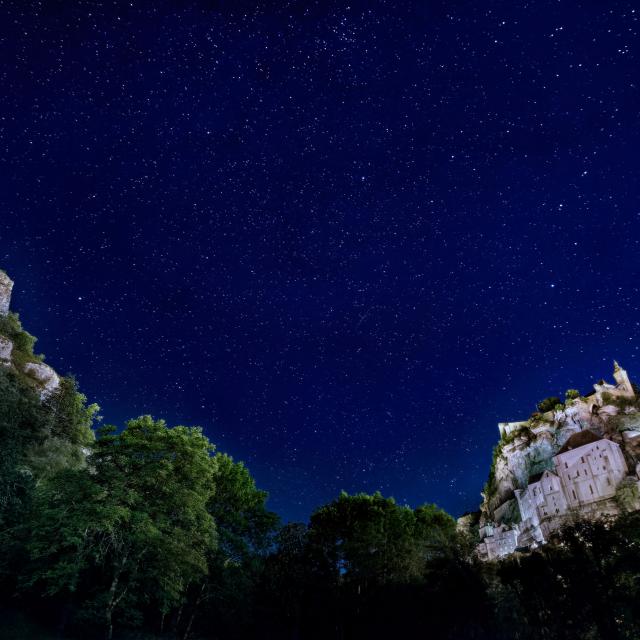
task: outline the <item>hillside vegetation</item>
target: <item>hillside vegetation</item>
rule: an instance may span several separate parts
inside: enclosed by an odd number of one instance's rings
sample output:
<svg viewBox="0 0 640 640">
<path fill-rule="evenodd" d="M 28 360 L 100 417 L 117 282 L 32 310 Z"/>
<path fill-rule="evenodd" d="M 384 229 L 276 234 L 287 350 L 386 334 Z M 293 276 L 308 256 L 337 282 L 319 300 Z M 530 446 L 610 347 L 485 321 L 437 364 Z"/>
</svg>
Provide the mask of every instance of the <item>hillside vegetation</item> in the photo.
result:
<svg viewBox="0 0 640 640">
<path fill-rule="evenodd" d="M 614 522 L 585 523 L 563 530 L 556 543 L 527 556 L 496 563 L 479 563 L 474 554 L 474 541 L 449 515 L 430 503 L 413 509 L 381 495 L 343 494 L 314 512 L 308 523 L 282 523 L 266 506 L 267 494 L 257 487 L 247 467 L 216 449 L 199 428 L 168 425 L 147 415 L 135 418 L 122 427 L 99 426 L 98 406 L 88 404 L 72 378 L 63 378 L 58 389 L 43 401 L 30 383 L 7 366 L 0 369 L 0 550 L 0 635 L 4 638 L 117 638 L 304 639 L 312 640 L 405 637 L 499 639 L 630 639 L 640 637 L 640 515 L 628 514 Z M 23 354 L 33 358 L 33 341 L 24 337 Z"/>
</svg>

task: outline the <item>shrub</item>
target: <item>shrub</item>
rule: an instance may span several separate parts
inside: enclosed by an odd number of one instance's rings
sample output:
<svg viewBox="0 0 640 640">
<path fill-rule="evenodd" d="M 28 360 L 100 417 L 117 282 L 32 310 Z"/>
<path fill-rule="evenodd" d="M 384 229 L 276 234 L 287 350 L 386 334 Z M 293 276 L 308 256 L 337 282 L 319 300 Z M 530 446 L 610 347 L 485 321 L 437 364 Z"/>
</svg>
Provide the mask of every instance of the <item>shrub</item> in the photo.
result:
<svg viewBox="0 0 640 640">
<path fill-rule="evenodd" d="M 602 400 L 604 405 L 611 405 L 616 407 L 620 410 L 624 410 L 628 407 L 635 406 L 636 404 L 636 399 L 628 397 L 620 396 L 616 396 L 608 392 L 602 392 Z"/>
<path fill-rule="evenodd" d="M 620 484 L 616 492 L 615 500 L 623 513 L 635 511 L 640 503 L 640 493 L 637 482 L 632 478 L 626 477 Z"/>
<path fill-rule="evenodd" d="M 537 408 L 540 413 L 545 413 L 554 409 L 557 405 L 562 403 L 559 398 L 555 396 L 551 396 L 544 399 L 537 404 Z"/>
<path fill-rule="evenodd" d="M 604 392 L 601 394 L 603 405 L 613 405 L 615 402 L 614 396 L 610 393 L 608 392 Z"/>
<path fill-rule="evenodd" d="M 19 317 L 16 313 L 11 312 L 5 316 L 0 316 L 0 334 L 10 339 L 13 344 L 12 358 L 17 368 L 21 371 L 25 362 L 36 362 L 44 360 L 44 356 L 34 354 L 34 346 L 36 342 L 36 338 L 32 335 L 23 329 Z"/>
</svg>

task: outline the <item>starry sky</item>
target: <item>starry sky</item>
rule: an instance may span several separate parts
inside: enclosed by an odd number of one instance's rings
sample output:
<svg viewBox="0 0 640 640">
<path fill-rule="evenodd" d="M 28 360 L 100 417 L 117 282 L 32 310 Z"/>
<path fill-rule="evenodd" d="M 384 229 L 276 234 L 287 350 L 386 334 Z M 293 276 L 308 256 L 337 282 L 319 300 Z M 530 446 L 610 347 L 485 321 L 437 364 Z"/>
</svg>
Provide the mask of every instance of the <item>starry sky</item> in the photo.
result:
<svg viewBox="0 0 640 640">
<path fill-rule="evenodd" d="M 340 491 L 381 491 L 413 506 L 434 501 L 455 515 L 477 507 L 501 420 L 525 419 L 542 397 L 611 377 L 613 357 L 640 378 L 640 227 L 639 9 L 632 2 L 506 1 L 203 1 L 141 2 L 0 0 L 0 264 L 16 281 L 13 305 L 54 368 L 75 374 L 87 396 L 101 405 L 105 422 L 118 423 L 147 412 L 176 424 L 201 425 L 219 448 L 246 462 L 284 520 L 301 520 Z"/>
</svg>

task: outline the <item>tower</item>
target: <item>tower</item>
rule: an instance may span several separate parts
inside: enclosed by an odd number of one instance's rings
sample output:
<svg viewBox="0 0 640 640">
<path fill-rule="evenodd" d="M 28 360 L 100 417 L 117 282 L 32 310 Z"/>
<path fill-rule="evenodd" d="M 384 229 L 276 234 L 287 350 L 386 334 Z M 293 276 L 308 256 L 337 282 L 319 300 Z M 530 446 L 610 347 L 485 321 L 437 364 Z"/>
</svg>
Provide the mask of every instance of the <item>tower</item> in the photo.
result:
<svg viewBox="0 0 640 640">
<path fill-rule="evenodd" d="M 0 316 L 6 316 L 9 312 L 12 290 L 14 283 L 4 271 L 0 270 Z"/>
<path fill-rule="evenodd" d="M 627 372 L 622 368 L 620 366 L 617 361 L 614 360 L 614 370 L 613 375 L 616 383 L 619 388 L 632 395 L 634 394 L 633 388 L 629 379 Z"/>
</svg>

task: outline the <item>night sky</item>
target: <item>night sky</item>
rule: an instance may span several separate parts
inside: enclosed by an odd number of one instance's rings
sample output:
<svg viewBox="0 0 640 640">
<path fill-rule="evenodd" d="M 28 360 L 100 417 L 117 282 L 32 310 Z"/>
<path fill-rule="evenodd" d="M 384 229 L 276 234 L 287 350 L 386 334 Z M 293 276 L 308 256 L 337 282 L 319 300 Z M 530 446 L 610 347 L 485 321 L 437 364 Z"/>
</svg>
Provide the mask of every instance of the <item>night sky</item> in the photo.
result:
<svg viewBox="0 0 640 640">
<path fill-rule="evenodd" d="M 54 368 L 75 374 L 86 396 L 100 404 L 105 422 L 119 423 L 146 412 L 175 424 L 201 425 L 220 449 L 246 462 L 283 519 L 302 519 L 341 491 L 381 491 L 413 506 L 434 501 L 455 515 L 478 506 L 500 420 L 525 419 L 540 398 L 611 377 L 613 357 L 640 378 L 640 72 L 639 9 L 630 2 L 511 1 L 383 2 L 113 2 L 0 0 L 0 264 L 16 281 L 13 305 Z"/>
</svg>

